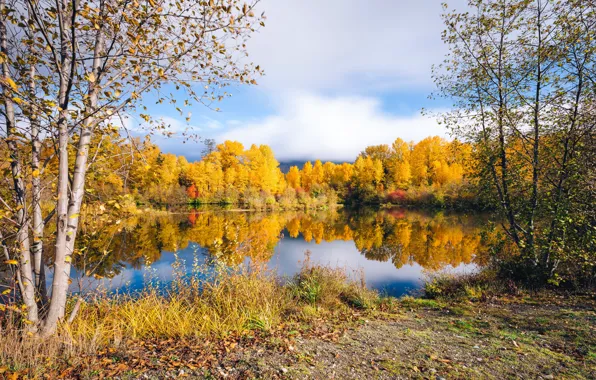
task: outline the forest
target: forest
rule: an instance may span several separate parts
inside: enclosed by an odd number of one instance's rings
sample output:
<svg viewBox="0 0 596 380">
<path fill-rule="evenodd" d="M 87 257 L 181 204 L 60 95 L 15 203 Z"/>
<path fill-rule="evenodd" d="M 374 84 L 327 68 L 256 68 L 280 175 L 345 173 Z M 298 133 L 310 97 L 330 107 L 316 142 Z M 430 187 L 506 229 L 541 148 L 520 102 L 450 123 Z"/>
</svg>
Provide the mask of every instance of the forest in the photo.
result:
<svg viewBox="0 0 596 380">
<path fill-rule="evenodd" d="M 99 144 L 95 154 L 102 158 L 89 166 L 87 195 L 90 203 L 126 203 L 131 212 L 136 205 L 161 206 L 187 204 L 224 204 L 239 205 L 254 209 L 312 209 L 334 207 L 338 204 L 387 204 L 438 207 L 479 207 L 472 162 L 473 150 L 471 145 L 436 137 L 429 137 L 417 143 L 407 143 L 398 137 L 392 144 L 366 147 L 353 163 L 307 161 L 302 168 L 291 166 L 287 173 L 282 173 L 270 147 L 252 145 L 248 150 L 239 142 L 226 141 L 215 146 L 211 152 L 206 152 L 200 161 L 189 163 L 185 157 L 163 152 L 148 139 L 130 141 L 115 137 Z M 57 168 L 51 160 L 40 179 L 45 189 L 55 176 Z M 50 157 L 50 147 L 42 143 L 41 158 Z M 7 174 L 9 170 L 7 159 L 1 169 Z M 27 146 L 20 146 L 26 152 Z"/>
</svg>

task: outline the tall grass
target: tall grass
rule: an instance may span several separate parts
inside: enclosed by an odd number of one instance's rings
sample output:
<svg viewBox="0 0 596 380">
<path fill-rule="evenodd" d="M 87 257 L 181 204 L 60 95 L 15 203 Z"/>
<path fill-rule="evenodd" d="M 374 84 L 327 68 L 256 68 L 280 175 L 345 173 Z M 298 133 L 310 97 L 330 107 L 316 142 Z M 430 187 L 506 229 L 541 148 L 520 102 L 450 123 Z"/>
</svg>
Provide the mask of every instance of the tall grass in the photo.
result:
<svg viewBox="0 0 596 380">
<path fill-rule="evenodd" d="M 218 270 L 209 279 L 179 276 L 166 288 L 150 287 L 138 294 L 109 296 L 99 295 L 82 304 L 73 323 L 61 325 L 57 334 L 50 339 L 42 340 L 34 336 L 23 335 L 16 320 L 0 319 L 3 327 L 0 343 L 0 367 L 8 366 L 14 369 L 39 368 L 61 360 L 75 360 L 81 354 L 91 354 L 108 346 L 118 346 L 127 341 L 155 338 L 217 338 L 253 331 L 270 331 L 284 322 L 298 321 L 302 322 L 351 310 L 374 308 L 380 301 L 378 294 L 364 287 L 364 283 L 351 280 L 345 271 L 311 265 L 307 262 L 299 274 L 284 281 L 260 266 L 235 270 Z"/>
</svg>

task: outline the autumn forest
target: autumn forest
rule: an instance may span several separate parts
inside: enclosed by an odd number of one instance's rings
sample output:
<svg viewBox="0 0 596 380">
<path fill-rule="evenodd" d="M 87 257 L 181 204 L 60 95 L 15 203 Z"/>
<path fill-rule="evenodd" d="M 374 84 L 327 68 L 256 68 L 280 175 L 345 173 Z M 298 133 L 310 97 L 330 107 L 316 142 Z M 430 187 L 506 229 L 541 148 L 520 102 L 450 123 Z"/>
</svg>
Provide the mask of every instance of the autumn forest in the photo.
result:
<svg viewBox="0 0 596 380">
<path fill-rule="evenodd" d="M 422 205 L 443 207 L 447 198 L 452 206 L 466 197 L 471 201 L 474 195 L 471 185 L 474 181 L 471 168 L 472 149 L 470 145 L 435 137 L 430 137 L 417 143 L 407 143 L 398 137 L 392 144 L 366 147 L 354 161 L 343 163 L 308 161 L 301 167 L 291 166 L 286 174 L 282 172 L 272 150 L 267 146 L 252 146 L 247 149 L 239 142 L 227 141 L 217 145 L 197 162 L 188 162 L 185 157 L 161 152 L 159 148 L 149 140 L 119 143 L 117 138 L 99 144 L 97 153 L 108 158 L 94 163 L 89 169 L 89 198 L 105 203 L 117 201 L 127 195 L 129 201 L 156 205 L 197 204 L 234 204 L 256 209 L 306 209 L 334 207 L 337 203 L 379 204 L 384 203 L 403 204 L 418 203 Z M 48 180 L 54 175 L 51 170 L 46 170 L 44 175 Z"/>
</svg>

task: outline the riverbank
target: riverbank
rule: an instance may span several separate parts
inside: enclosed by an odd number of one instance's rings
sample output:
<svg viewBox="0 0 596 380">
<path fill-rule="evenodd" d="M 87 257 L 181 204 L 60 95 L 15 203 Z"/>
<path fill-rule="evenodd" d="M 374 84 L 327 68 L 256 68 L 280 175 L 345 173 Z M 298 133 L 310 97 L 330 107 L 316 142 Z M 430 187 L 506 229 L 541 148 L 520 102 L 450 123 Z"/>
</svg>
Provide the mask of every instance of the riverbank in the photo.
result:
<svg viewBox="0 0 596 380">
<path fill-rule="evenodd" d="M 89 300 L 84 304 L 72 325 L 64 325 L 56 337 L 43 342 L 34 336 L 20 337 L 5 324 L 0 349 L 0 373 L 7 377 L 11 375 L 58 378 L 120 378 L 124 379 L 177 377 L 212 378 L 510 378 L 522 373 L 529 378 L 594 378 L 596 371 L 596 299 L 594 295 L 568 295 L 544 292 L 531 294 L 519 290 L 516 295 L 456 298 L 445 301 L 406 297 L 400 299 L 384 297 L 347 278 L 341 271 L 307 265 L 299 275 L 285 283 L 258 271 L 233 274 L 196 294 L 192 284 L 163 295 L 149 292 L 128 298 Z"/>
</svg>

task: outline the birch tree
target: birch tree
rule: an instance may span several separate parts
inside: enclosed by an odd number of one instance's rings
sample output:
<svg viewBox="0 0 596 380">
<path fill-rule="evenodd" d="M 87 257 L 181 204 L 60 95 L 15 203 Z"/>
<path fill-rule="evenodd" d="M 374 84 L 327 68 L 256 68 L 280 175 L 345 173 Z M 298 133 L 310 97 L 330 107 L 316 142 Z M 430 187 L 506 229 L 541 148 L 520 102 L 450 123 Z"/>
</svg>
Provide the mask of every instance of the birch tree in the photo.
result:
<svg viewBox="0 0 596 380">
<path fill-rule="evenodd" d="M 593 182 L 593 146 L 596 120 L 595 103 L 596 3 L 591 0 L 478 0 L 469 2 L 469 12 L 444 12 L 446 29 L 442 38 L 449 48 L 449 54 L 435 72 L 438 94 L 454 100 L 454 111 L 444 115 L 443 120 L 457 136 L 474 143 L 480 165 L 478 172 L 482 184 L 489 184 L 496 206 L 501 212 L 504 230 L 515 248 L 512 274 L 541 283 L 548 281 L 558 283 L 561 279 L 572 280 L 578 276 L 593 280 L 596 245 L 594 230 L 596 220 L 583 210 L 594 209 L 594 198 L 586 197 Z"/>
<path fill-rule="evenodd" d="M 11 185 L 7 199 L 0 199 L 5 210 L 1 225 L 6 264 L 16 266 L 20 296 L 27 312 L 25 322 L 32 332 L 39 331 L 43 336 L 51 335 L 65 316 L 71 265 L 79 224 L 79 216 L 86 192 L 86 174 L 102 135 L 110 138 L 122 117 L 134 114 L 143 120 L 148 133 L 170 134 L 169 128 L 151 117 L 142 97 L 150 92 L 157 103 L 169 104 L 181 113 L 192 104 L 203 104 L 210 107 L 227 95 L 226 87 L 233 83 L 253 84 L 261 69 L 246 60 L 246 41 L 257 28 L 263 26 L 264 15 L 255 15 L 256 0 L 247 3 L 237 0 L 0 0 L 1 117 L 4 128 L 1 137 L 9 155 Z M 42 256 L 42 241 L 51 254 L 52 286 L 46 300 Z M 43 236 L 45 223 L 55 223 L 55 236 Z M 43 211 L 42 202 L 52 205 L 49 210 Z M 127 133 L 120 124 L 120 134 Z M 183 135 L 191 137 L 190 130 Z"/>
</svg>

